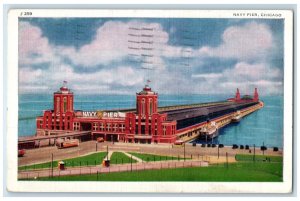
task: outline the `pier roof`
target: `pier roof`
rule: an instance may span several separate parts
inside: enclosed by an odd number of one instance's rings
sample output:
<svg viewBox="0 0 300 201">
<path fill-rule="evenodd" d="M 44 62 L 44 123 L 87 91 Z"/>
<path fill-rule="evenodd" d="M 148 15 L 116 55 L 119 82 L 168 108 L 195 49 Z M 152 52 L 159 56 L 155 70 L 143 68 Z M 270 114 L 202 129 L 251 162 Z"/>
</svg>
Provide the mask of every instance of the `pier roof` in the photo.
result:
<svg viewBox="0 0 300 201">
<path fill-rule="evenodd" d="M 228 109 L 238 110 L 241 106 L 247 105 L 250 103 L 240 103 L 228 102 L 223 104 L 217 105 L 203 106 L 190 108 L 173 110 L 169 111 L 166 111 L 167 115 L 167 120 L 174 121 L 172 120 L 176 120 L 177 121 L 195 117 L 203 116 L 207 116 L 208 119 L 210 116 L 211 115 L 218 112 L 222 112 L 227 110 Z"/>
</svg>

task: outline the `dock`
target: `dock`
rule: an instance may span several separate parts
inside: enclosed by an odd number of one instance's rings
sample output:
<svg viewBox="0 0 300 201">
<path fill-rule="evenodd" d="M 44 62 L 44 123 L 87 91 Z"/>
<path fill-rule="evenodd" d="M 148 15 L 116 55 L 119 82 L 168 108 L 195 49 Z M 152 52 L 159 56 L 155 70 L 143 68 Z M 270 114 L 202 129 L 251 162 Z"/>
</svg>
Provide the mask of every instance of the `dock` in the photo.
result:
<svg viewBox="0 0 300 201">
<path fill-rule="evenodd" d="M 200 130 L 204 127 L 208 125 L 208 123 L 205 119 L 212 117 L 208 120 L 211 122 L 215 122 L 218 129 L 219 129 L 231 123 L 236 111 L 236 108 L 240 108 L 240 114 L 241 118 L 250 114 L 258 110 L 264 106 L 264 104 L 261 100 L 257 103 L 253 104 L 250 106 L 244 104 L 245 107 L 243 109 L 243 104 L 225 105 L 227 106 L 221 105 L 217 107 L 212 106 L 210 107 L 205 107 L 199 108 L 193 111 L 194 110 L 180 111 L 184 113 L 179 113 L 173 117 L 175 119 L 180 122 L 180 119 L 184 121 L 185 120 L 184 116 L 189 115 L 193 119 L 203 119 L 199 123 L 184 127 L 179 129 L 176 137 L 184 142 L 188 142 L 193 140 L 199 138 L 200 134 Z M 224 114 L 218 115 L 218 111 L 220 113 L 226 113 Z"/>
</svg>

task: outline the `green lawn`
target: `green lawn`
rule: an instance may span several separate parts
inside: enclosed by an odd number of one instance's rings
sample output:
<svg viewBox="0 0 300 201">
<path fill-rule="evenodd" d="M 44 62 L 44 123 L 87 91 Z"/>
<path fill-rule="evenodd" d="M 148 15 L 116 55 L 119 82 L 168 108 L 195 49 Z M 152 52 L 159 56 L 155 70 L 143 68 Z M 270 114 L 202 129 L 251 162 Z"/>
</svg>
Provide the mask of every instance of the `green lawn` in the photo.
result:
<svg viewBox="0 0 300 201">
<path fill-rule="evenodd" d="M 129 152 L 130 154 L 139 158 L 143 160 L 144 161 L 155 161 L 170 160 L 178 160 L 178 157 L 163 156 L 151 154 L 137 153 L 133 152 Z M 179 160 L 183 160 L 183 158 L 179 158 Z"/>
<path fill-rule="evenodd" d="M 131 158 L 124 154 L 125 153 L 119 152 L 113 152 L 113 153 L 110 159 L 110 163 L 113 164 L 120 164 L 131 163 Z M 137 161 L 133 159 L 132 158 L 132 163 L 136 163 Z"/>
<path fill-rule="evenodd" d="M 255 161 L 259 161 L 260 162 L 265 161 L 270 162 L 268 161 L 273 162 L 281 162 L 283 161 L 283 157 L 281 156 L 276 156 L 260 155 L 256 155 L 255 157 Z M 236 160 L 239 161 L 253 161 L 254 159 L 254 155 L 237 154 L 236 156 Z"/>
<path fill-rule="evenodd" d="M 150 170 L 141 171 L 112 173 L 102 174 L 87 175 L 69 176 L 65 176 L 50 178 L 40 178 L 37 180 L 43 180 L 47 181 L 51 180 L 58 181 L 123 181 L 213 181 L 224 182 L 228 181 L 245 182 L 278 182 L 282 181 L 282 163 L 278 162 L 271 163 L 267 162 L 238 162 L 236 163 L 228 164 L 228 168 L 225 164 L 211 166 L 207 167 L 200 167 L 182 168 L 172 169 Z"/>
<path fill-rule="evenodd" d="M 104 158 L 107 154 L 107 152 L 97 152 L 99 153 L 94 153 L 89 155 L 73 158 L 62 160 L 65 162 L 65 166 L 68 167 L 85 166 L 93 165 L 97 165 L 101 164 Z M 39 169 L 46 168 L 51 168 L 51 161 L 48 162 L 39 164 L 24 166 L 19 167 L 19 170 Z M 53 161 L 53 166 L 56 167 L 58 166 L 58 161 Z"/>
</svg>

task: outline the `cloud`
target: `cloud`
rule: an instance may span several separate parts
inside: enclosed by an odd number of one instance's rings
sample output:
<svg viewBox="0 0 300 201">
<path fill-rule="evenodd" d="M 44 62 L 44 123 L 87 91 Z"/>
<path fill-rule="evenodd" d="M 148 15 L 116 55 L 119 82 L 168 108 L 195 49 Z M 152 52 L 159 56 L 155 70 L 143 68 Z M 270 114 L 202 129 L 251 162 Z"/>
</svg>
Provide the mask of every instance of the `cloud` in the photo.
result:
<svg viewBox="0 0 300 201">
<path fill-rule="evenodd" d="M 262 23 L 251 22 L 238 26 L 230 26 L 221 34 L 222 42 L 217 47 L 205 46 L 195 49 L 182 46 L 169 45 L 169 35 L 159 23 L 147 23 L 139 21 L 108 21 L 99 27 L 91 42 L 78 48 L 71 46 L 61 46 L 53 45 L 43 34 L 40 28 L 27 22 L 19 22 L 19 70 L 20 92 L 40 91 L 44 92 L 57 90 L 63 80 L 67 80 L 72 88 L 79 93 L 127 93 L 132 94 L 143 86 L 145 77 L 151 79 L 152 88 L 161 93 L 200 93 L 204 94 L 211 93 L 230 93 L 238 87 L 246 91 L 252 91 L 254 87 L 258 87 L 261 91 L 268 93 L 282 93 L 282 69 L 270 66 L 265 58 L 272 47 L 273 37 L 269 27 Z M 137 54 L 136 63 L 130 63 L 127 59 L 133 59 L 129 54 Z M 183 57 L 189 57 L 189 67 L 185 67 L 180 63 L 184 63 Z M 208 60 L 215 60 L 219 60 L 212 65 Z M 143 67 L 155 70 L 138 70 Z M 41 67 L 43 63 L 47 63 L 46 67 Z M 150 53 L 147 49 L 151 49 Z M 134 41 L 133 43 L 127 41 Z M 234 62 L 227 62 L 233 60 Z"/>
<path fill-rule="evenodd" d="M 20 65 L 27 65 L 40 63 L 51 62 L 55 57 L 53 50 L 53 46 L 52 48 L 49 43 L 47 38 L 42 36 L 42 32 L 40 28 L 35 26 L 33 26 L 28 22 L 19 22 L 19 41 L 18 45 L 19 57 L 19 61 Z"/>
<path fill-rule="evenodd" d="M 209 92 L 214 93 L 215 91 L 225 93 L 229 93 L 233 91 L 237 88 L 240 88 L 243 93 L 247 93 L 252 95 L 253 90 L 256 86 L 263 94 L 274 94 L 278 93 L 283 90 L 282 87 L 283 87 L 282 72 L 279 68 L 271 68 L 268 64 L 264 63 L 255 64 L 251 64 L 244 62 L 239 62 L 231 68 L 227 69 L 222 72 L 218 73 L 208 73 L 192 75 L 193 81 L 196 82 L 198 78 L 204 78 L 205 80 L 199 80 L 199 85 L 202 81 L 205 86 L 202 90 L 204 93 Z"/>
<path fill-rule="evenodd" d="M 36 79 L 42 79 L 42 71 L 41 69 L 37 69 L 35 70 L 28 67 L 24 67 L 26 68 L 20 68 L 19 71 L 19 84 L 24 84 L 29 83 L 36 82 Z"/>
<path fill-rule="evenodd" d="M 132 67 L 126 66 L 120 66 L 115 68 L 107 69 L 103 69 L 93 73 L 75 72 L 71 66 L 67 65 L 61 65 L 58 71 L 58 67 L 53 67 L 43 71 L 41 69 L 35 70 L 28 68 L 22 68 L 19 73 L 20 73 L 20 92 L 28 92 L 29 89 L 39 88 L 43 93 L 50 89 L 56 91 L 63 80 L 66 80 L 73 85 L 71 85 L 73 90 L 88 93 L 107 93 L 107 91 L 110 91 L 110 85 L 117 83 L 120 85 L 129 87 L 139 85 L 137 86 L 142 86 L 143 82 L 143 78 L 138 74 L 135 71 Z M 46 82 L 49 88 L 40 88 L 40 84 Z"/>
<path fill-rule="evenodd" d="M 142 54 L 141 48 L 152 48 L 151 54 L 159 57 L 161 50 L 168 40 L 168 33 L 164 31 L 161 25 L 157 23 L 146 23 L 135 21 L 131 21 L 126 23 L 119 21 L 108 21 L 98 28 L 97 32 L 93 40 L 88 44 L 84 45 L 77 50 L 73 47 L 66 48 L 61 46 L 60 53 L 65 56 L 71 59 L 74 64 L 78 65 L 89 66 L 93 66 L 101 64 L 105 64 L 106 65 L 113 61 L 120 60 L 129 55 L 130 53 L 135 54 Z M 134 48 L 140 49 L 138 51 Z M 147 36 L 153 36 L 151 37 L 145 37 Z M 149 30 L 144 29 L 148 28 Z M 155 38 L 155 41 L 152 39 Z"/>
<path fill-rule="evenodd" d="M 207 46 L 201 47 L 197 52 L 199 56 L 205 56 L 227 58 L 234 58 L 247 61 L 249 60 L 265 58 L 268 54 L 268 51 L 272 48 L 273 44 L 273 40 L 272 33 L 270 29 L 266 24 L 254 22 L 250 22 L 242 26 L 230 26 L 223 32 L 222 37 L 222 42 L 219 46 L 215 47 L 211 47 Z"/>
<path fill-rule="evenodd" d="M 244 62 L 238 62 L 232 69 L 228 69 L 223 72 L 224 76 L 234 80 L 237 82 L 242 81 L 255 81 L 263 79 L 267 79 L 271 80 L 276 79 L 280 79 L 282 75 L 281 69 L 277 68 L 272 68 L 267 64 L 265 63 L 251 64 Z"/>
<path fill-rule="evenodd" d="M 201 78 L 210 79 L 214 79 L 222 77 L 222 73 L 207 73 L 203 74 L 192 74 L 192 76 L 190 77 L 195 78 Z"/>
</svg>

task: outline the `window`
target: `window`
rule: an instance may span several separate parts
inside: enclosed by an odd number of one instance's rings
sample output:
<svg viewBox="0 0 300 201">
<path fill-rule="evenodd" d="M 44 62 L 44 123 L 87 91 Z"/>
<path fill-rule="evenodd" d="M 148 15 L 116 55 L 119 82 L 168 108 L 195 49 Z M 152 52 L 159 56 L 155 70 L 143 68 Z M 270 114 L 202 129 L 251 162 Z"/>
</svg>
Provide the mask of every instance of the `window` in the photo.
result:
<svg viewBox="0 0 300 201">
<path fill-rule="evenodd" d="M 97 123 L 93 123 L 93 130 L 96 131 L 98 127 L 98 124 Z"/>
<path fill-rule="evenodd" d="M 145 99 L 142 99 L 142 108 L 141 115 L 144 116 L 145 116 Z"/>
<path fill-rule="evenodd" d="M 107 131 L 110 131 L 110 123 L 107 123 Z"/>
<path fill-rule="evenodd" d="M 67 98 L 65 96 L 63 99 L 63 105 L 64 103 L 63 109 L 64 114 L 65 113 L 67 109 Z"/>
<path fill-rule="evenodd" d="M 70 111 L 74 110 L 73 109 L 72 107 L 73 103 L 73 99 L 74 98 L 70 97 L 69 110 Z"/>
<path fill-rule="evenodd" d="M 57 97 L 56 102 L 56 111 L 57 113 L 60 112 L 60 99 L 61 98 Z"/>
<path fill-rule="evenodd" d="M 80 129 L 80 123 L 78 122 L 74 122 L 73 125 L 75 131 L 76 129 L 76 131 Z"/>
<path fill-rule="evenodd" d="M 124 132 L 125 127 L 124 124 L 121 124 L 119 127 L 122 133 L 123 132 Z"/>
<path fill-rule="evenodd" d="M 153 103 L 151 98 L 149 101 L 149 114 L 151 115 L 153 112 Z"/>
<path fill-rule="evenodd" d="M 145 134 L 145 125 L 141 125 L 141 134 Z"/>
<path fill-rule="evenodd" d="M 163 126 L 163 135 L 166 135 L 166 128 L 167 127 Z"/>
<path fill-rule="evenodd" d="M 117 128 L 118 128 L 117 124 L 114 124 L 113 130 L 114 128 L 114 130 L 112 131 L 117 132 Z"/>
</svg>

